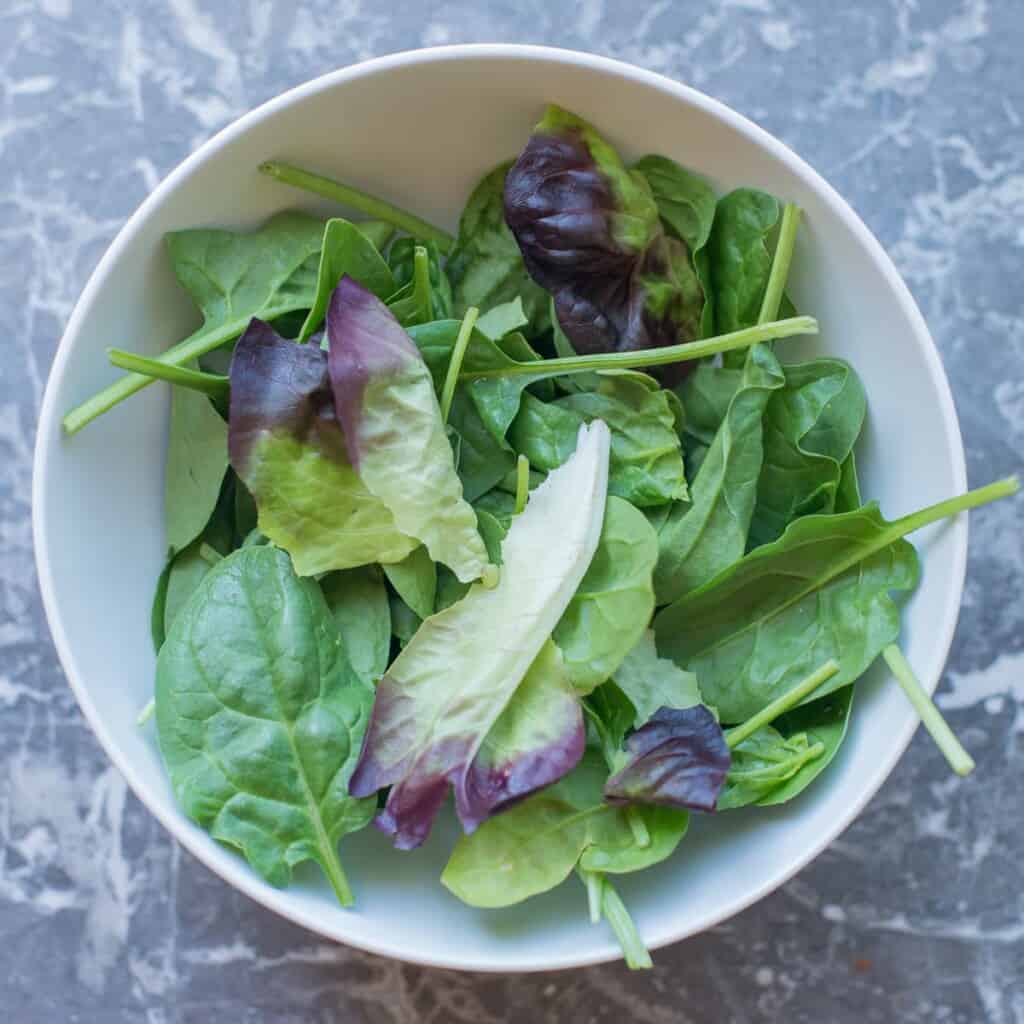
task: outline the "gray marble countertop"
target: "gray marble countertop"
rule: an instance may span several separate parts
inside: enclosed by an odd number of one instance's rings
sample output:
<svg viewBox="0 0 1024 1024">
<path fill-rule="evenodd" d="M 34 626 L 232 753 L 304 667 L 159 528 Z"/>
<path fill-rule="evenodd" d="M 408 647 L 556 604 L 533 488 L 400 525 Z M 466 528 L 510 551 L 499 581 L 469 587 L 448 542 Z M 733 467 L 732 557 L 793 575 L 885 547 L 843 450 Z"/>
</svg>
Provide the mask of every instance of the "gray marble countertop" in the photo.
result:
<svg viewBox="0 0 1024 1024">
<path fill-rule="evenodd" d="M 613 55 L 683 80 L 722 99 L 786 140 L 839 188 L 892 253 L 930 323 L 953 383 L 974 484 L 1024 468 L 1024 77 L 1024 10 L 1018 0 L 718 0 L 517 0 L 340 0 L 238 0 L 0 0 L 0 326 L 0 965 L 0 1006 L 10 1022 L 420 1022 L 762 1022 L 1024 1022 L 1024 536 L 1021 498 L 975 514 L 965 603 L 939 702 L 979 761 L 975 777 L 959 782 L 922 734 L 867 811 L 829 850 L 781 891 L 711 932 L 659 952 L 655 971 L 632 976 L 620 964 L 541 976 L 483 977 L 411 967 L 327 943 L 278 919 L 232 890 L 178 848 L 129 792 L 90 734 L 66 685 L 48 635 L 35 579 L 30 532 L 31 449 L 41 393 L 59 336 L 85 280 L 118 228 L 158 180 L 221 125 L 293 84 L 365 57 L 418 46 L 461 41 L 538 41 Z"/>
</svg>

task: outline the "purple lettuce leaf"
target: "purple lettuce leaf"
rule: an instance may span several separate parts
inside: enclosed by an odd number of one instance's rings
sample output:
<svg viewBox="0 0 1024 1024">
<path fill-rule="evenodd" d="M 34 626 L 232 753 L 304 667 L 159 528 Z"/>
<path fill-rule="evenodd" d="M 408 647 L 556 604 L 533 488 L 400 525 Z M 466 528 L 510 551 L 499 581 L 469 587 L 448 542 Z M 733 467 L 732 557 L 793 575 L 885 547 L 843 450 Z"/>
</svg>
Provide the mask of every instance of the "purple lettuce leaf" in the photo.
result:
<svg viewBox="0 0 1024 1024">
<path fill-rule="evenodd" d="M 297 572 L 303 576 L 370 563 L 399 561 L 418 543 L 399 530 L 389 509 L 367 490 L 348 460 L 344 435 L 337 419 L 326 354 L 315 344 L 300 344 L 280 337 L 269 324 L 254 318 L 236 345 L 230 370 L 231 388 L 228 447 L 231 464 L 256 501 L 259 527 L 275 544 L 291 553 Z"/>
<path fill-rule="evenodd" d="M 472 506 L 465 500 L 428 367 L 417 347 L 384 303 L 353 279 L 345 275 L 332 294 L 327 312 L 328 366 L 337 415 L 342 425 L 349 460 L 365 485 L 389 510 L 401 532 L 424 543 L 432 559 L 449 566 L 463 583 L 479 578 L 489 561 Z"/>
<path fill-rule="evenodd" d="M 650 188 L 642 174 L 627 170 L 612 147 L 586 122 L 557 107 L 550 107 L 506 177 L 505 216 L 522 252 L 525 265 L 532 278 L 552 294 L 558 323 L 576 351 L 586 353 L 649 349 L 693 340 L 699 336 L 704 294 L 685 242 L 664 233 Z M 677 382 L 690 364 L 685 363 L 661 369 L 661 380 Z"/>
<path fill-rule="evenodd" d="M 731 763 L 731 755 L 721 728 L 711 711 L 705 705 L 699 704 L 683 709 L 661 708 L 626 740 L 626 764 L 606 782 L 604 793 L 610 803 L 647 803 L 708 812 L 714 810 Z"/>
<path fill-rule="evenodd" d="M 584 738 L 580 707 L 550 636 L 584 577 L 599 542 L 606 500 L 609 432 L 602 422 L 581 428 L 576 453 L 531 493 L 526 509 L 514 519 L 502 545 L 502 571 L 496 587 L 473 586 L 464 598 L 425 620 L 380 681 L 361 756 L 352 777 L 351 793 L 365 796 L 389 785 L 392 789 L 378 823 L 402 849 L 420 845 L 428 832 L 449 784 L 455 788 L 457 810 L 468 832 L 499 808 L 559 778 L 580 759 Z M 560 543 L 551 545 L 551 530 L 557 525 Z"/>
</svg>

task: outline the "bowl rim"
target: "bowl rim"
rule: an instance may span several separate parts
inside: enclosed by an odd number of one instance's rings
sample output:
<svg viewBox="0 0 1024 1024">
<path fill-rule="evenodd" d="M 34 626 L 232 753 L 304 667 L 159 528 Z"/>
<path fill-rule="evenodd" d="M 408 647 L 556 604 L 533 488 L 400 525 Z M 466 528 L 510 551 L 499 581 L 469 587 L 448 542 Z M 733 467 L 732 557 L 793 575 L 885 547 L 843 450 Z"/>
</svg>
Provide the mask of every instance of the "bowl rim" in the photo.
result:
<svg viewBox="0 0 1024 1024">
<path fill-rule="evenodd" d="M 328 939 L 370 952 L 423 966 L 484 972 L 527 972 L 580 967 L 621 959 L 621 949 L 611 940 L 583 952 L 561 957 L 555 964 L 535 956 L 510 959 L 484 953 L 471 960 L 407 948 L 393 941 L 356 940 L 321 922 L 314 912 L 295 906 L 286 891 L 270 887 L 240 859 L 235 865 L 217 861 L 200 833 L 184 827 L 180 812 L 161 806 L 161 800 L 138 775 L 103 720 L 77 668 L 57 605 L 48 541 L 44 527 L 51 438 L 62 434 L 55 396 L 86 314 L 124 251 L 153 212 L 200 165 L 259 121 L 326 89 L 404 66 L 468 59 L 533 60 L 578 66 L 653 87 L 717 119 L 775 158 L 806 183 L 835 213 L 880 269 L 912 328 L 924 358 L 948 431 L 950 465 L 959 491 L 967 489 L 965 453 L 952 394 L 937 348 L 917 304 L 888 254 L 853 209 L 817 171 L 777 138 L 719 100 L 661 74 L 619 60 L 582 51 L 528 44 L 472 43 L 414 49 L 377 57 L 328 72 L 275 96 L 224 127 L 178 164 L 142 202 L 113 239 L 88 279 L 62 334 L 48 378 L 40 411 L 33 460 L 32 511 L 33 543 L 43 605 L 59 660 L 84 717 L 105 752 L 135 794 L 173 838 L 225 882 L 286 919 Z M 706 931 L 764 898 L 798 873 L 850 825 L 888 777 L 919 724 L 912 718 L 892 738 L 891 745 L 843 816 L 796 857 L 771 874 L 753 893 L 727 900 L 699 926 L 670 929 L 650 939 L 651 950 Z M 944 627 L 932 640 L 946 662 L 955 630 L 965 581 L 968 532 L 966 515 L 952 520 L 954 552 L 950 563 L 952 615 L 947 615 Z M 938 677 L 921 681 L 929 693 L 936 688 Z"/>
</svg>

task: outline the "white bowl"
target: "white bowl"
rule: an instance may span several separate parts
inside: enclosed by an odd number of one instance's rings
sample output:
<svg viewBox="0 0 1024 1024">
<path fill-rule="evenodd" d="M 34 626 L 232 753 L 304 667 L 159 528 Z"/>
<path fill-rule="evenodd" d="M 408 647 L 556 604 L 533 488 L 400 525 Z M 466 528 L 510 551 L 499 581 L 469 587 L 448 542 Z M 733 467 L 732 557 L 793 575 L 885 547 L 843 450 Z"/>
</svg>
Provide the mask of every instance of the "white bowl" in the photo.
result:
<svg viewBox="0 0 1024 1024">
<path fill-rule="evenodd" d="M 653 73 L 592 55 L 527 46 L 481 45 L 423 50 L 377 59 L 318 78 L 271 101 L 222 131 L 179 166 L 140 207 L 102 258 L 73 314 L 56 357 L 43 404 L 35 459 L 34 534 L 43 599 L 61 662 L 89 724 L 136 794 L 182 844 L 219 875 L 269 908 L 325 936 L 389 956 L 444 967 L 509 971 L 562 968 L 616 958 L 620 953 L 607 927 L 588 924 L 583 889 L 576 881 L 512 909 L 479 912 L 461 904 L 437 881 L 456 828 L 443 820 L 423 850 L 399 854 L 373 827 L 342 841 L 340 853 L 358 897 L 354 910 L 341 909 L 314 870 L 302 870 L 289 890 L 275 890 L 185 818 L 173 800 L 151 728 L 137 729 L 134 717 L 151 695 L 155 661 L 148 628 L 150 602 L 162 555 L 162 495 L 168 392 L 159 384 L 132 398 L 70 439 L 62 436 L 60 418 L 66 411 L 115 377 L 103 352 L 110 344 L 154 354 L 195 327 L 197 316 L 174 280 L 160 241 L 167 230 L 204 225 L 252 227 L 282 208 L 331 209 L 256 173 L 262 159 L 284 158 L 361 186 L 451 228 L 472 186 L 483 173 L 520 150 L 546 102 L 554 101 L 593 121 L 627 157 L 660 152 L 710 177 L 721 190 L 750 184 L 797 202 L 805 212 L 789 289 L 798 307 L 819 317 L 824 330 L 813 346 L 789 344 L 782 357 L 823 351 L 850 360 L 862 375 L 871 408 L 860 453 L 864 491 L 891 517 L 965 490 L 964 454 L 948 382 L 920 312 L 879 243 L 833 189 L 787 147 L 717 101 Z M 667 864 L 616 881 L 647 943 L 653 948 L 707 929 L 766 895 L 805 865 L 847 826 L 888 776 L 918 722 L 898 688 L 878 666 L 859 686 L 850 734 L 837 759 L 818 783 L 787 807 L 693 820 L 690 834 Z M 924 579 L 904 611 L 904 649 L 929 691 L 939 678 L 954 631 L 964 578 L 967 530 L 963 517 L 914 538 L 923 554 Z"/>
</svg>

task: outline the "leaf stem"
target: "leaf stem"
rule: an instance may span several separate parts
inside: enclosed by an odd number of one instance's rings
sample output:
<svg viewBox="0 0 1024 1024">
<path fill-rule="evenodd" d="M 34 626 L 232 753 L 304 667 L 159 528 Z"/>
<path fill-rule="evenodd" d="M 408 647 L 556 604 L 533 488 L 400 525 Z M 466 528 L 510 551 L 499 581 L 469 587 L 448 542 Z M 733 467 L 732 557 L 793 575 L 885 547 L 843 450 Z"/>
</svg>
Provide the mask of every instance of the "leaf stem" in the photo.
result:
<svg viewBox="0 0 1024 1024">
<path fill-rule="evenodd" d="M 116 367 L 200 392 L 214 398 L 222 398 L 227 395 L 230 384 L 228 376 L 209 373 L 182 366 L 171 365 L 154 358 L 147 357 L 116 348 L 109 348 L 107 352 L 110 363 Z"/>
<path fill-rule="evenodd" d="M 801 335 L 815 334 L 819 331 L 817 321 L 808 315 L 753 326 L 703 340 L 659 348 L 555 358 L 469 372 L 460 375 L 465 379 L 480 380 L 523 375 L 545 377 L 596 370 L 642 368 L 698 359 L 719 353 L 750 347 L 761 342 Z"/>
<path fill-rule="evenodd" d="M 425 247 L 417 245 L 414 249 L 414 262 L 413 266 L 414 284 L 414 293 L 418 300 L 422 301 L 426 309 L 426 321 L 434 320 L 429 274 L 429 260 L 427 251 Z"/>
<path fill-rule="evenodd" d="M 579 873 L 587 888 L 589 917 L 591 924 L 598 924 L 601 918 L 601 908 L 603 893 L 603 875 L 599 872 L 590 871 L 580 868 Z"/>
<path fill-rule="evenodd" d="M 794 687 L 771 702 L 745 722 L 726 732 L 725 736 L 728 747 L 733 749 L 763 726 L 770 724 L 773 720 L 800 703 L 826 681 L 839 671 L 840 666 L 834 659 L 830 659 Z"/>
<path fill-rule="evenodd" d="M 323 860 L 320 862 L 323 869 L 341 906 L 346 907 L 353 905 L 354 898 L 346 876 L 336 853 L 332 850 L 324 850 Z"/>
<path fill-rule="evenodd" d="M 894 521 L 888 532 L 894 533 L 898 538 L 930 524 L 959 513 L 1017 493 L 1020 487 L 1018 478 L 1013 475 L 924 508 Z"/>
<path fill-rule="evenodd" d="M 153 715 L 155 711 L 155 698 L 151 697 L 138 714 L 136 720 L 137 727 L 141 728 L 146 725 Z"/>
<path fill-rule="evenodd" d="M 921 684 L 905 656 L 896 644 L 890 644 L 882 652 L 887 664 L 926 728 L 956 774 L 962 776 L 970 775 L 976 764 L 954 734 L 936 706 Z"/>
<path fill-rule="evenodd" d="M 417 238 L 434 241 L 443 252 L 447 253 L 454 246 L 455 240 L 449 233 L 386 201 L 354 187 L 284 162 L 268 161 L 259 165 L 259 171 L 287 185 L 325 197 L 362 213 L 373 219 L 385 221 Z"/>
<path fill-rule="evenodd" d="M 517 456 L 516 471 L 516 485 L 514 514 L 519 515 L 525 508 L 528 500 L 530 463 L 528 457 L 522 453 Z"/>
<path fill-rule="evenodd" d="M 616 936 L 623 951 L 625 962 L 630 969 L 650 969 L 653 965 L 650 955 L 624 903 L 606 876 L 602 880 L 602 912 Z"/>
<path fill-rule="evenodd" d="M 650 846 L 651 838 L 638 806 L 634 804 L 628 804 L 625 809 L 625 815 L 636 845 L 642 849 L 646 849 Z"/>
<path fill-rule="evenodd" d="M 441 403 L 440 402 L 442 421 L 447 423 L 457 384 L 460 377 L 460 371 L 480 310 L 476 307 L 470 307 L 466 312 L 454 344 L 442 390 Z"/>
<path fill-rule="evenodd" d="M 779 233 L 769 277 L 758 318 L 758 323 L 773 321 L 777 318 L 792 259 L 801 212 L 798 206 L 788 202 L 784 207 L 781 220 Z"/>
</svg>

